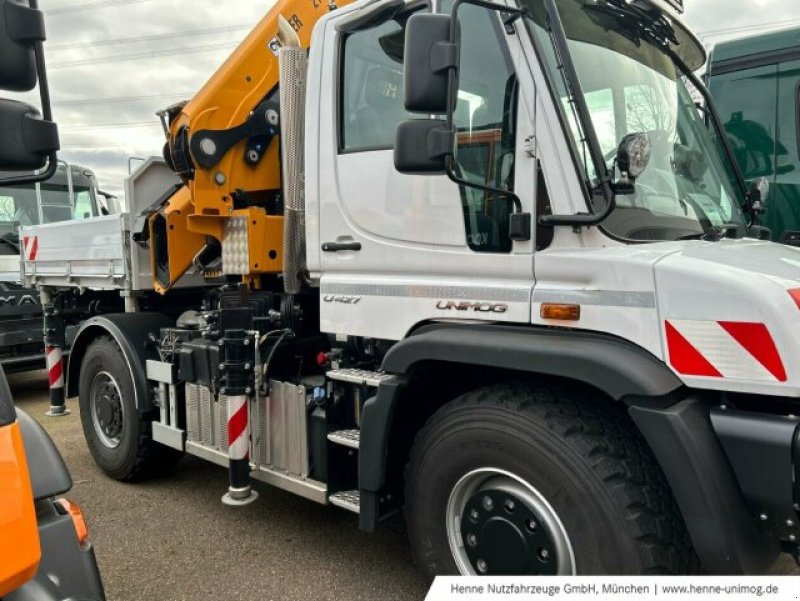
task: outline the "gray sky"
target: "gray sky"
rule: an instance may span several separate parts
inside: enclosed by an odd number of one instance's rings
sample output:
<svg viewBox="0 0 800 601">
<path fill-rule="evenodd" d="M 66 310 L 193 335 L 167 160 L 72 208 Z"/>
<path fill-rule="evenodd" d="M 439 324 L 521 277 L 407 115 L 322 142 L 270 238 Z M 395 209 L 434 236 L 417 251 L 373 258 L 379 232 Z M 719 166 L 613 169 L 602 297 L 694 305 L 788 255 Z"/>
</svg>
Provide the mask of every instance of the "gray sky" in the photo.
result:
<svg viewBox="0 0 800 601">
<path fill-rule="evenodd" d="M 165 138 L 154 112 L 176 101 L 190 98 L 248 31 L 270 9 L 271 0 L 41 0 L 40 5 L 47 13 L 48 41 L 46 50 L 55 117 L 61 129 L 62 158 L 96 170 L 102 188 L 120 194 L 127 169 L 127 157 L 160 154 Z M 686 19 L 707 45 L 732 37 L 739 37 L 800 23 L 800 0 L 685 0 Z"/>
</svg>

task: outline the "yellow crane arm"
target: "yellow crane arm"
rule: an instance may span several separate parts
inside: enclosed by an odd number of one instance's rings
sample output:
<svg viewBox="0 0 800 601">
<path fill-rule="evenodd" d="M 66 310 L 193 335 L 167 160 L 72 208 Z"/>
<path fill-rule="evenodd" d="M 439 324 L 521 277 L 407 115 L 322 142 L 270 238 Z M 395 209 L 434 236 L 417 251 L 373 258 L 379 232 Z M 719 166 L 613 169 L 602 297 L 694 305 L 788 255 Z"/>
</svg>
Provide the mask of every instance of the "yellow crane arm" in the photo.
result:
<svg viewBox="0 0 800 601">
<path fill-rule="evenodd" d="M 151 259 L 156 290 L 163 293 L 173 286 L 210 244 L 222 242 L 231 217 L 247 225 L 250 244 L 247 264 L 238 271 L 244 276 L 281 272 L 283 218 L 276 202 L 281 188 L 280 146 L 275 138 L 279 131 L 280 111 L 278 93 L 279 74 L 278 61 L 280 16 L 294 30 L 302 48 L 310 47 L 312 30 L 318 19 L 337 7 L 318 0 L 279 0 L 195 96 L 187 103 L 166 109 L 162 118 L 168 119 L 169 139 L 165 152 L 168 163 L 184 179 L 184 185 L 149 220 Z M 353 0 L 339 0 L 339 7 Z"/>
</svg>

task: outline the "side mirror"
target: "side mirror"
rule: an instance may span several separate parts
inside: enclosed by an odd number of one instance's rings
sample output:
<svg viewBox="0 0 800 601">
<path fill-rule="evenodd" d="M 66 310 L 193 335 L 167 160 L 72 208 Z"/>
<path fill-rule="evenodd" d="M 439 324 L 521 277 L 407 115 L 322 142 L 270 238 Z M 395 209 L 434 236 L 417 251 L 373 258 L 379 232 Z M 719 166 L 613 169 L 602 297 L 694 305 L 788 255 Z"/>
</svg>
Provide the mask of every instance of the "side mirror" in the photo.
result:
<svg viewBox="0 0 800 601">
<path fill-rule="evenodd" d="M 0 0 L 0 88 L 16 92 L 25 92 L 33 89 L 37 82 L 37 71 L 35 51 L 37 44 L 45 40 L 44 20 L 41 11 L 30 8 L 27 0 Z"/>
<path fill-rule="evenodd" d="M 448 83 L 450 70 L 458 66 L 458 45 L 451 42 L 451 31 L 453 20 L 449 15 L 418 13 L 411 16 L 407 21 L 404 51 L 404 84 L 405 92 L 404 103 L 407 111 L 430 114 L 445 114 L 448 110 L 449 98 Z"/>
<path fill-rule="evenodd" d="M 33 171 L 43 168 L 49 158 L 55 167 L 55 152 L 60 148 L 56 123 L 42 120 L 37 109 L 24 103 L 5 99 L 0 99 L 0 162 L 0 167 L 5 170 Z"/>
<path fill-rule="evenodd" d="M 394 151 L 394 160 L 396 169 L 401 173 L 414 174 L 446 174 L 446 158 L 453 155 L 455 140 L 455 129 L 448 126 L 445 121 L 436 119 L 425 119 L 423 120 L 411 120 L 399 123 L 396 132 L 396 141 Z"/>
</svg>

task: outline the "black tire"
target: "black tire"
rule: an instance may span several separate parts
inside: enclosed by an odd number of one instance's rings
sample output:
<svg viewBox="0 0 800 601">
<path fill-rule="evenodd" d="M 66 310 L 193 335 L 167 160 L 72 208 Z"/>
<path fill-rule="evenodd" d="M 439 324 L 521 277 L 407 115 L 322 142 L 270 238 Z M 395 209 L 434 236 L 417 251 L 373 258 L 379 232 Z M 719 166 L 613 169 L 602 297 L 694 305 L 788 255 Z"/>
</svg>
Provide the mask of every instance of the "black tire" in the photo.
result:
<svg viewBox="0 0 800 601">
<path fill-rule="evenodd" d="M 112 338 L 104 336 L 97 339 L 90 344 L 82 360 L 79 384 L 79 403 L 84 436 L 94 461 L 111 478 L 121 481 L 136 481 L 167 474 L 173 470 L 182 456 L 180 452 L 153 441 L 151 434 L 151 422 L 158 417 L 158 409 L 144 414 L 138 412 L 135 405 L 134 387 L 129 366 L 120 348 Z M 110 374 L 115 381 L 119 391 L 119 400 L 122 406 L 123 416 L 117 447 L 111 448 L 103 442 L 93 422 L 90 394 L 95 377 L 102 372 Z"/>
<path fill-rule="evenodd" d="M 698 564 L 683 520 L 661 470 L 649 448 L 624 411 L 589 389 L 555 384 L 539 387 L 523 383 L 507 383 L 474 390 L 445 405 L 432 417 L 418 435 L 406 469 L 406 519 L 416 561 L 430 576 L 459 573 L 445 526 L 448 499 L 457 482 L 474 469 L 490 467 L 509 472 L 536 488 L 556 512 L 571 542 L 577 574 L 679 574 L 696 572 Z"/>
</svg>

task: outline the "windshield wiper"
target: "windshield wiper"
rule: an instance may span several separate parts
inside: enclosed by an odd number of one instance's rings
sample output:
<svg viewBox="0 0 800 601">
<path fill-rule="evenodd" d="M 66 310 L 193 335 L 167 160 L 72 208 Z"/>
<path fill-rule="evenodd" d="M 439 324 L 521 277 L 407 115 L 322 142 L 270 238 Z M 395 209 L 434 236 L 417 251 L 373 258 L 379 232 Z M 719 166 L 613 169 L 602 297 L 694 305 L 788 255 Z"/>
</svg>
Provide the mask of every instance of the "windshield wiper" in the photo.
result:
<svg viewBox="0 0 800 601">
<path fill-rule="evenodd" d="M 599 225 L 609 216 L 616 206 L 615 195 L 612 184 L 612 177 L 608 170 L 582 87 L 569 48 L 567 35 L 555 0 L 545 0 L 544 4 L 549 31 L 557 62 L 580 125 L 584 142 L 596 174 L 599 188 L 605 201 L 605 208 L 599 213 L 595 213 L 594 194 L 590 191 L 587 198 L 587 204 L 591 213 L 572 215 L 545 215 L 538 217 L 541 225 L 584 227 Z M 542 55 L 537 47 L 537 54 Z M 532 36 L 536 45 L 536 37 Z"/>
<path fill-rule="evenodd" d="M 718 242 L 724 239 L 729 238 L 738 239 L 742 231 L 742 226 L 734 223 L 728 223 L 717 226 L 713 226 L 708 230 L 703 233 L 691 234 L 677 238 L 676 241 L 693 240 L 700 240 L 714 242 Z M 729 236 L 728 233 L 735 233 L 735 236 Z"/>
</svg>

